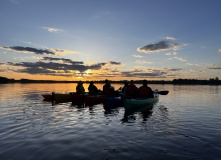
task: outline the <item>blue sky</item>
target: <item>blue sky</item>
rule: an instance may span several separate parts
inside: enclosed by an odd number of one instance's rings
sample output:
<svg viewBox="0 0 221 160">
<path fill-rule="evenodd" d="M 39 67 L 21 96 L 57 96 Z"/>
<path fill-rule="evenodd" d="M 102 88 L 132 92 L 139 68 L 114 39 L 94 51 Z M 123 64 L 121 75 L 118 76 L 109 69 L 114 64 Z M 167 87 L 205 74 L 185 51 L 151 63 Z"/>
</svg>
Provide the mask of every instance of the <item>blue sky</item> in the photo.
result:
<svg viewBox="0 0 221 160">
<path fill-rule="evenodd" d="M 18 79 L 24 78 L 35 79 L 68 80 L 98 80 L 103 79 L 122 80 L 126 79 L 171 80 L 178 78 L 205 79 L 219 77 L 221 72 L 221 23 L 220 19 L 221 15 L 221 1 L 217 0 L 108 0 L 18 0 L 0 0 L 0 18 L 1 22 L 0 29 L 0 76 Z"/>
</svg>

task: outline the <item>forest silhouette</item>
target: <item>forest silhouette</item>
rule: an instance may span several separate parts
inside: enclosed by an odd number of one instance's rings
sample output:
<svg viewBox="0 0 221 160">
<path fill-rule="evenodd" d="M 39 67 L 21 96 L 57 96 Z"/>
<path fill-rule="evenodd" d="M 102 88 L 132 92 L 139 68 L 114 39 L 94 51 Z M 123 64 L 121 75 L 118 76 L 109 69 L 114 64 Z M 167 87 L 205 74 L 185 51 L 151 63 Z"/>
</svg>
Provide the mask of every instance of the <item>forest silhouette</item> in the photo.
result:
<svg viewBox="0 0 221 160">
<path fill-rule="evenodd" d="M 171 84 L 178 85 L 176 84 L 187 85 L 198 85 L 221 85 L 221 79 L 220 81 L 218 77 L 214 78 L 211 78 L 208 80 L 189 79 L 175 79 L 171 81 L 159 80 L 148 80 L 148 84 Z M 63 81 L 45 80 L 39 80 L 23 79 L 17 80 L 13 79 L 9 79 L 5 77 L 0 77 L 0 82 L 1 84 L 8 83 L 76 83 L 79 81 Z M 111 83 L 120 83 L 124 84 L 123 83 L 128 80 L 114 81 L 112 81 L 110 80 Z M 134 83 L 138 84 L 142 84 L 142 81 L 144 80 L 134 80 Z M 102 80 L 96 81 L 95 79 L 94 83 L 104 83 L 104 80 Z M 90 83 L 90 81 L 82 81 L 85 83 Z"/>
</svg>

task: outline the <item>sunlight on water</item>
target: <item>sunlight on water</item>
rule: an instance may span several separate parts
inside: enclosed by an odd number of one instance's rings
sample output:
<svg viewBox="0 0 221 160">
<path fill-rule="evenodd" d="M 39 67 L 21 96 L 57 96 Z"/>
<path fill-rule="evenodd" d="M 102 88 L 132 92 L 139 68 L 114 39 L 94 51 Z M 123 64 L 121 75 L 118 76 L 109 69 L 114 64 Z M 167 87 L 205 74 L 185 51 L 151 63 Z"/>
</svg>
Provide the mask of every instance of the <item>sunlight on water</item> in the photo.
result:
<svg viewBox="0 0 221 160">
<path fill-rule="evenodd" d="M 220 137 L 221 131 L 221 102 L 220 98 L 221 86 L 202 86 L 198 85 L 194 86 L 170 85 L 150 85 L 151 89 L 169 90 L 169 95 L 160 95 L 159 101 L 153 106 L 152 110 L 145 107 L 135 111 L 126 111 L 123 106 L 115 107 L 109 107 L 99 104 L 89 107 L 78 105 L 74 105 L 70 102 L 64 103 L 58 103 L 54 105 L 50 102 L 43 101 L 41 94 L 62 93 L 74 92 L 77 84 L 0 84 L 0 125 L 1 129 L 0 134 L 0 159 L 34 159 L 38 160 L 43 159 L 114 159 L 174 159 L 216 159 L 220 158 L 221 148 L 221 141 Z M 120 88 L 122 84 L 112 84 L 116 89 Z M 103 84 L 97 84 L 98 89 L 102 89 Z M 84 84 L 86 92 L 89 84 Z"/>
</svg>

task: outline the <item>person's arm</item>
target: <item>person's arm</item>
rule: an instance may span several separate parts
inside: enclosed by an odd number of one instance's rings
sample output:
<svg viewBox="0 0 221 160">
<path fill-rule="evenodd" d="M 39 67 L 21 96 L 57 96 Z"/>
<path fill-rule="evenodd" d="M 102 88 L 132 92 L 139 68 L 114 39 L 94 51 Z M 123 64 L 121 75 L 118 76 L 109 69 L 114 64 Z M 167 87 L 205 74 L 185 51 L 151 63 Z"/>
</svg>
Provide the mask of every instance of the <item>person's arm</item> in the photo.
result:
<svg viewBox="0 0 221 160">
<path fill-rule="evenodd" d="M 85 90 L 83 86 L 82 85 L 80 89 L 82 94 L 86 93 L 85 92 Z"/>
<path fill-rule="evenodd" d="M 148 88 L 151 96 L 153 96 L 153 92 L 151 88 L 149 86 Z"/>
</svg>

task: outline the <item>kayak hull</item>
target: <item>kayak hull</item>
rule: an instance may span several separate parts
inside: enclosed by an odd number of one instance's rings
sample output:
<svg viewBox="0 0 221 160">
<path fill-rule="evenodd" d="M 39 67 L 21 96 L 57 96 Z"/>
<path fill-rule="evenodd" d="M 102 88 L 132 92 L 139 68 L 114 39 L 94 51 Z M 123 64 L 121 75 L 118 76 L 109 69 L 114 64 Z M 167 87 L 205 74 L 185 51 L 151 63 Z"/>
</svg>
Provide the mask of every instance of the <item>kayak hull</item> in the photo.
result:
<svg viewBox="0 0 221 160">
<path fill-rule="evenodd" d="M 142 98 L 128 99 L 124 99 L 124 107 L 127 109 L 135 109 L 140 107 L 151 106 L 156 102 L 158 101 L 159 97 L 159 95 L 158 94 L 154 94 L 154 97 L 152 98 Z"/>
<path fill-rule="evenodd" d="M 111 107 L 115 107 L 124 106 L 124 102 L 122 98 L 120 97 L 108 97 L 107 100 L 107 105 Z"/>
<path fill-rule="evenodd" d="M 67 94 L 58 94 L 53 93 L 52 95 L 47 94 L 41 95 L 44 97 L 44 101 L 54 101 L 59 103 L 60 102 L 77 102 L 85 103 L 86 106 L 92 106 L 98 104 L 105 104 L 109 106 L 123 106 L 123 100 L 119 97 L 108 97 L 104 95 L 94 95 L 84 94 L 86 95 L 73 93 Z"/>
</svg>

